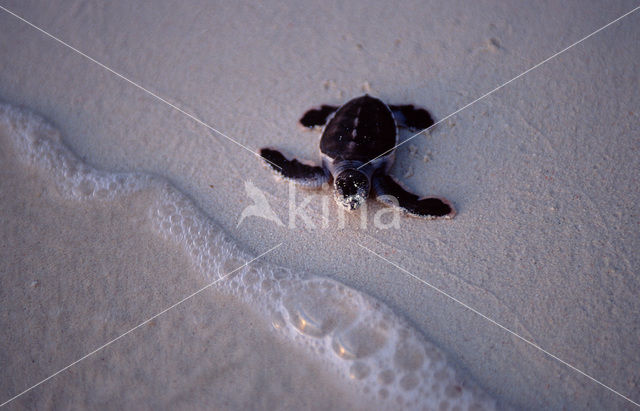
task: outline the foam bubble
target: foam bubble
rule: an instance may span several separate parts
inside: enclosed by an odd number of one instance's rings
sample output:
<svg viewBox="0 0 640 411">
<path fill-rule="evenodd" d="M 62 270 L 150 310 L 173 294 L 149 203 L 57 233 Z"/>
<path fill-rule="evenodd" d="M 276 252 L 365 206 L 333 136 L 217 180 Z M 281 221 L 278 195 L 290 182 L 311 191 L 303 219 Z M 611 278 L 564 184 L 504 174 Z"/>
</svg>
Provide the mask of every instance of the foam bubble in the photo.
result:
<svg viewBox="0 0 640 411">
<path fill-rule="evenodd" d="M 315 277 L 259 262 L 243 267 L 252 257 L 241 249 L 204 213 L 186 196 L 163 179 L 142 174 L 111 173 L 97 170 L 83 162 L 64 145 L 58 132 L 41 118 L 24 110 L 8 105 L 0 105 L 0 124 L 11 137 L 18 157 L 57 177 L 57 185 L 61 194 L 78 199 L 111 199 L 140 190 L 151 191 L 157 194 L 149 205 L 148 214 L 158 235 L 183 248 L 209 281 L 218 280 L 235 270 L 234 274 L 217 284 L 220 289 L 236 296 L 265 317 L 277 332 L 288 338 L 291 343 L 300 345 L 321 364 L 328 364 L 346 384 L 352 385 L 354 390 L 372 398 L 383 408 L 432 409 L 494 409 L 496 403 L 474 386 L 461 384 L 440 350 L 427 341 L 406 322 L 381 303 L 364 294 L 328 278 Z"/>
</svg>

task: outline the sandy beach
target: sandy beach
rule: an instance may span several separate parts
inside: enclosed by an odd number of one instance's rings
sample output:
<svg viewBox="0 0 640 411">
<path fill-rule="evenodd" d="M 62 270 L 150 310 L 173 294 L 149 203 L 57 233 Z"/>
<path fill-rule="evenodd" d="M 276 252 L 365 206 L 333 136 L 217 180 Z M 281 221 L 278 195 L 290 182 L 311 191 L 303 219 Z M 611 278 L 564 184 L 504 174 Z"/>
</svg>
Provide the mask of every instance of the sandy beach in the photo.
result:
<svg viewBox="0 0 640 411">
<path fill-rule="evenodd" d="M 73 47 L 75 51 L 0 9 L 0 99 L 3 105 L 0 149 L 2 243 L 0 247 L 0 403 L 5 402 L 218 278 L 220 282 L 10 402 L 6 408 L 353 409 L 434 409 L 442 404 L 504 409 L 635 409 L 640 399 L 640 256 L 640 99 L 640 11 L 627 16 L 399 147 L 391 173 L 416 194 L 447 197 L 459 212 L 453 220 L 400 219 L 398 227 L 381 228 L 372 222 L 384 207 L 371 200 L 366 209 L 346 215 L 342 225 L 330 191 L 310 192 L 278 180 L 253 152 L 268 145 L 290 156 L 318 163 L 318 131 L 305 130 L 296 122 L 307 109 L 369 93 L 391 104 L 416 104 L 430 110 L 436 122 L 637 7 L 637 1 L 532 3 L 521 1 L 255 3 L 55 1 L 2 1 L 1 5 Z M 281 223 L 241 213 L 253 203 L 247 185 L 260 191 Z M 309 221 L 291 215 L 291 196 L 299 206 L 306 198 Z M 222 276 L 279 244 L 277 248 L 229 279 Z M 418 362 L 398 360 L 407 340 L 418 354 Z M 300 323 L 301 306 L 316 314 Z M 308 331 L 319 317 L 319 331 Z M 400 140 L 414 135 L 401 129 Z"/>
</svg>

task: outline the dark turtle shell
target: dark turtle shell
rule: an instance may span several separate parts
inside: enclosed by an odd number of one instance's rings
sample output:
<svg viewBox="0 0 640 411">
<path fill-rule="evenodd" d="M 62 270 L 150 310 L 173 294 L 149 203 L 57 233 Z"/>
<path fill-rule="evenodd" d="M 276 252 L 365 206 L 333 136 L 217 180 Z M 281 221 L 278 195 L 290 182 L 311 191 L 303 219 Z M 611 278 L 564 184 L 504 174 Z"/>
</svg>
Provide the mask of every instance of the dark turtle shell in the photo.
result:
<svg viewBox="0 0 640 411">
<path fill-rule="evenodd" d="M 391 111 L 386 104 L 374 97 L 366 95 L 353 99 L 343 105 L 325 127 L 320 143 L 320 151 L 334 160 L 350 160 L 366 162 L 394 148 L 396 144 L 396 124 Z"/>
</svg>

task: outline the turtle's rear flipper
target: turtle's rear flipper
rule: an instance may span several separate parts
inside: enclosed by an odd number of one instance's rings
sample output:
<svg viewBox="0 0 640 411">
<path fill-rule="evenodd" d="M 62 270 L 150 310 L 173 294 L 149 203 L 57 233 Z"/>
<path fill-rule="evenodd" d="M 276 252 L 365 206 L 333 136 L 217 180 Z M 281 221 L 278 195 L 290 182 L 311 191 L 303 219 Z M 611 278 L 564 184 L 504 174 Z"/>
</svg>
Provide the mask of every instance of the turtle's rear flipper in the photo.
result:
<svg viewBox="0 0 640 411">
<path fill-rule="evenodd" d="M 407 191 L 389 175 L 378 174 L 373 176 L 372 187 L 377 200 L 387 205 L 397 207 L 410 214 L 415 216 L 429 219 L 440 218 L 450 219 L 454 217 L 456 212 L 450 202 L 445 199 L 435 197 L 427 198 L 421 198 Z"/>
<path fill-rule="evenodd" d="M 325 173 L 322 167 L 307 165 L 302 163 L 295 159 L 289 160 L 277 150 L 264 148 L 259 151 L 262 158 L 282 177 L 286 179 L 291 180 L 303 186 L 310 188 L 320 188 L 325 183 L 329 183 L 329 178 Z"/>
<path fill-rule="evenodd" d="M 329 116 L 339 108 L 335 106 L 323 105 L 322 104 L 321 108 L 308 110 L 299 121 L 304 126 L 310 128 L 317 126 L 321 126 L 325 125 Z"/>
<path fill-rule="evenodd" d="M 393 113 L 398 125 L 417 130 L 423 130 L 434 124 L 434 122 L 429 112 L 422 108 L 417 108 L 412 105 L 390 105 L 389 107 Z"/>
</svg>

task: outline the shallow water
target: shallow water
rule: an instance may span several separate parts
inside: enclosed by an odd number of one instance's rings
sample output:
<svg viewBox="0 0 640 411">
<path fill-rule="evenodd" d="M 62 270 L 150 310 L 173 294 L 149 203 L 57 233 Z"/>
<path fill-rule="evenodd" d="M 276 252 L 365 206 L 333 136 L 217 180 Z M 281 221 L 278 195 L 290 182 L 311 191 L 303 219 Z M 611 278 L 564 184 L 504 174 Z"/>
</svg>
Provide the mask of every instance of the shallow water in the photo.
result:
<svg viewBox="0 0 640 411">
<path fill-rule="evenodd" d="M 333 280 L 307 275 L 257 261 L 227 277 L 229 273 L 255 257 L 247 254 L 187 197 L 163 179 L 150 175 L 113 173 L 97 170 L 85 163 L 66 148 L 58 132 L 38 116 L 7 104 L 0 106 L 1 182 L 3 221 L 0 300 L 3 307 L 0 326 L 6 332 L 0 352 L 3 373 L 0 391 L 3 402 L 213 281 L 222 281 L 14 401 L 11 405 L 68 407 L 99 406 L 118 408 L 144 404 L 150 408 L 188 405 L 195 408 L 366 408 L 375 402 L 377 408 L 436 409 L 492 409 L 495 402 L 468 383 L 461 383 L 442 352 L 381 303 Z M 265 251 L 277 244 L 264 244 Z"/>
</svg>

